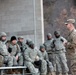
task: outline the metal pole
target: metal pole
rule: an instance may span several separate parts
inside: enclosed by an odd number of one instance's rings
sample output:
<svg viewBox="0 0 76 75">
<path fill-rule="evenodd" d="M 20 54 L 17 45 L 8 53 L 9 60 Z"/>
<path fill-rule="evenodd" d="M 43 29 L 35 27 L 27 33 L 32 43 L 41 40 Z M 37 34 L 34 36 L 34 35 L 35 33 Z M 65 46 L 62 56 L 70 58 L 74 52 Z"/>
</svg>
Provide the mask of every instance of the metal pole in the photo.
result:
<svg viewBox="0 0 76 75">
<path fill-rule="evenodd" d="M 44 20 L 43 9 L 43 0 L 40 0 L 41 4 L 41 20 L 42 32 L 42 43 L 44 43 Z"/>
<path fill-rule="evenodd" d="M 22 71 L 22 75 L 25 75 L 25 68 L 23 68 Z"/>
<path fill-rule="evenodd" d="M 34 37 L 35 47 L 37 42 L 36 39 L 36 32 L 37 34 L 36 29 L 36 11 L 35 4 L 35 0 L 33 0 L 33 4 L 34 10 Z"/>
<path fill-rule="evenodd" d="M 4 69 L 0 70 L 0 74 L 3 75 L 3 70 Z"/>
</svg>

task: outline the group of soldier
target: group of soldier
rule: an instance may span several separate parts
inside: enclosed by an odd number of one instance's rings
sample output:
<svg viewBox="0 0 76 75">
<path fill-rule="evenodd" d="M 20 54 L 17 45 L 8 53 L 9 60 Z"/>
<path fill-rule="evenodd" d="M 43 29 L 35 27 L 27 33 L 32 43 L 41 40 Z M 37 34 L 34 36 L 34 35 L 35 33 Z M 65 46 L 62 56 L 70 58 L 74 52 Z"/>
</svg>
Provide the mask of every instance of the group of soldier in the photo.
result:
<svg viewBox="0 0 76 75">
<path fill-rule="evenodd" d="M 0 63 L 0 66 L 3 66 L 5 63 L 5 66 L 10 66 L 8 67 L 15 66 L 26 66 L 32 74 L 33 75 L 47 75 L 47 72 L 49 72 L 49 75 L 56 75 L 57 72 L 58 75 L 62 75 L 63 72 L 65 74 L 63 75 L 68 75 L 69 69 L 67 63 L 66 54 L 68 50 L 70 52 L 71 68 L 72 74 L 74 75 L 73 72 L 73 67 L 75 66 L 76 62 L 76 30 L 74 25 L 75 21 L 75 19 L 68 19 L 65 24 L 66 28 L 67 27 L 69 31 L 68 39 L 67 40 L 63 37 L 61 36 L 60 31 L 55 31 L 54 34 L 55 38 L 52 37 L 51 33 L 48 33 L 47 35 L 47 39 L 38 49 L 36 48 L 34 43 L 31 39 L 27 39 L 26 42 L 27 43 L 24 43 L 24 39 L 21 35 L 17 40 L 16 36 L 12 36 L 11 39 L 6 42 L 6 36 L 7 36 L 5 32 L 1 32 L 0 35 L 0 61 L 1 59 Z"/>
</svg>

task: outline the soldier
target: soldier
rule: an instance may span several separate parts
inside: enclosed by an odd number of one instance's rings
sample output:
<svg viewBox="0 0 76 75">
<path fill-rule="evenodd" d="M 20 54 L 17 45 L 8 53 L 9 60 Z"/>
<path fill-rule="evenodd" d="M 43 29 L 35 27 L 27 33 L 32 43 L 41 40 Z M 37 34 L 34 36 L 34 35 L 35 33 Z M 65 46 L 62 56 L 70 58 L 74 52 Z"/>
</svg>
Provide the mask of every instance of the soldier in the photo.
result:
<svg viewBox="0 0 76 75">
<path fill-rule="evenodd" d="M 27 49 L 26 44 L 25 45 L 23 41 L 25 40 L 24 39 L 21 35 L 19 38 L 18 36 L 18 42 L 17 42 L 20 48 L 22 53 L 25 52 L 23 51 Z"/>
<path fill-rule="evenodd" d="M 11 50 L 13 51 L 10 52 L 11 56 L 15 56 L 16 61 L 17 61 L 19 66 L 22 66 L 23 64 L 23 56 L 21 55 L 21 51 L 19 45 L 17 44 L 17 40 L 15 36 L 12 36 L 10 42 L 9 48 L 9 52 Z M 14 63 L 15 63 L 15 62 L 14 61 Z"/>
<path fill-rule="evenodd" d="M 45 49 L 44 45 L 41 45 L 40 47 L 40 51 L 44 60 L 47 62 L 47 66 L 48 66 L 50 72 L 49 75 L 55 75 L 54 68 L 52 64 L 49 60 L 48 55 Z"/>
<path fill-rule="evenodd" d="M 55 38 L 53 42 L 54 48 L 55 46 L 56 59 L 57 70 L 59 75 L 62 75 L 62 64 L 63 66 L 63 70 L 65 75 L 68 75 L 68 71 L 69 71 L 67 64 L 67 61 L 65 53 L 66 52 L 65 47 L 66 42 L 67 44 L 67 40 L 61 36 L 59 31 L 56 31 L 54 32 Z"/>
<path fill-rule="evenodd" d="M 44 42 L 45 49 L 48 54 L 48 55 L 50 62 L 52 62 L 53 65 L 55 70 L 56 70 L 55 58 L 54 49 L 52 47 L 52 43 L 54 39 L 53 39 L 51 34 L 49 32 L 47 35 L 47 41 Z"/>
<path fill-rule="evenodd" d="M 0 66 L 3 66 L 1 64 L 3 64 L 3 62 L 8 65 L 7 66 L 11 67 L 11 66 L 13 66 L 13 58 L 9 55 L 6 45 L 5 45 L 6 37 L 7 36 L 5 32 L 2 32 L 0 33 L 0 54 L 2 57 L 0 57 Z M 4 61 L 3 61 L 3 58 L 4 58 Z M 4 57 L 2 58 L 2 57 Z"/>
<path fill-rule="evenodd" d="M 75 19 L 69 19 L 67 20 L 67 23 L 65 23 L 65 24 L 68 30 L 69 30 L 69 35 L 68 35 L 68 43 L 67 43 L 67 47 L 70 53 L 69 57 L 70 56 L 70 60 L 71 60 L 71 71 L 72 71 L 72 75 L 76 75 L 76 73 L 75 74 L 73 74 L 74 72 L 73 71 L 74 71 L 74 69 L 76 69 L 76 30 L 74 26 L 75 23 Z M 75 67 L 75 68 L 74 67 Z M 76 71 L 76 70 L 75 71 Z"/>
<path fill-rule="evenodd" d="M 22 55 L 24 60 L 24 54 L 23 56 L 24 52 L 27 48 L 26 44 L 22 41 L 24 41 L 24 38 L 21 36 L 18 37 L 18 42 L 17 43 L 19 46 L 21 50 L 21 57 Z M 24 66 L 24 62 L 23 60 L 23 64 Z"/>
<path fill-rule="evenodd" d="M 27 39 L 26 41 L 26 45 L 28 49 L 29 47 L 29 43 L 33 41 L 31 39 Z"/>
<path fill-rule="evenodd" d="M 39 75 L 37 69 L 36 70 L 35 65 L 38 66 L 39 66 L 39 70 L 41 74 L 42 75 L 46 75 L 47 71 L 47 64 L 45 60 L 43 59 L 41 54 L 39 50 L 35 49 L 35 47 L 33 43 L 31 41 L 29 45 L 30 48 L 27 48 L 27 50 L 25 50 L 24 54 L 26 62 L 25 63 L 28 68 L 32 74 L 33 75 Z"/>
</svg>

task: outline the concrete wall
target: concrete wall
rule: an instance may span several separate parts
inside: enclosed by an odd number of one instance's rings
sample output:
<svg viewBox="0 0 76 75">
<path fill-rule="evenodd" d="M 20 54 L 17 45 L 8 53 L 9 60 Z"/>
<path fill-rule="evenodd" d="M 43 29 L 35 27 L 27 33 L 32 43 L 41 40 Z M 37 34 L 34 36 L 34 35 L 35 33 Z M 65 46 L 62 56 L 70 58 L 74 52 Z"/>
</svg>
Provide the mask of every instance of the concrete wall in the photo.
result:
<svg viewBox="0 0 76 75">
<path fill-rule="evenodd" d="M 43 12 L 42 7 L 43 9 L 43 4 L 42 0 L 35 0 L 35 8 L 34 7 L 34 0 L 0 0 L 0 32 L 3 31 L 7 33 L 8 34 L 8 38 L 10 38 L 10 36 L 14 35 L 19 36 L 21 35 L 25 37 L 25 39 L 27 38 L 31 38 L 34 42 L 34 38 L 36 40 L 36 44 L 39 46 L 39 43 L 40 45 L 43 41 L 44 39 L 43 35 L 44 36 L 43 17 Z M 36 33 L 34 31 L 35 31 L 35 26 L 33 25 L 36 25 Z M 35 10 L 35 12 L 33 11 Z M 33 14 L 35 13 L 35 15 Z M 36 35 L 35 37 L 35 33 Z M 36 39 L 35 38 L 36 37 Z"/>
</svg>

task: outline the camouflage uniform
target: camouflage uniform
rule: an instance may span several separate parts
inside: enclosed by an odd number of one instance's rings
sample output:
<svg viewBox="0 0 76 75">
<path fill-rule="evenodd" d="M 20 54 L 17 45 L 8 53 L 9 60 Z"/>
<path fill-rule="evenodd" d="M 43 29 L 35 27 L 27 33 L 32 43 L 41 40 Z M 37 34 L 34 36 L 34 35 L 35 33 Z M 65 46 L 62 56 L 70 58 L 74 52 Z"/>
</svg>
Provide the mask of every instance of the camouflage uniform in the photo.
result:
<svg viewBox="0 0 76 75">
<path fill-rule="evenodd" d="M 72 30 L 69 34 L 68 38 L 69 44 L 68 43 L 68 48 L 70 52 L 70 56 L 69 54 L 70 57 L 71 63 L 71 70 L 74 70 L 76 67 L 76 30 Z M 74 73 L 74 75 L 75 75 L 75 74 Z"/>
<path fill-rule="evenodd" d="M 52 64 L 49 60 L 47 52 L 44 50 L 44 51 L 41 50 L 42 48 L 46 49 L 45 48 L 42 44 L 40 47 L 40 50 L 40 51 L 44 60 L 46 60 L 47 64 L 48 67 L 50 72 L 51 72 L 51 75 L 55 75 L 54 72 L 54 68 Z"/>
<path fill-rule="evenodd" d="M 10 44 L 10 48 L 12 48 L 11 56 L 12 55 L 13 56 L 17 56 L 18 54 L 18 63 L 19 65 L 23 65 L 23 57 L 22 57 L 20 48 L 18 44 L 14 45 L 14 46 Z"/>
<path fill-rule="evenodd" d="M 51 63 L 52 61 L 52 63 L 54 67 L 54 70 L 56 65 L 55 64 L 55 58 L 54 49 L 52 47 L 52 43 L 54 39 L 53 38 L 44 42 L 45 49 L 48 54 L 48 56 Z M 49 34 L 47 35 L 51 36 L 53 35 Z"/>
<path fill-rule="evenodd" d="M 65 75 L 69 75 L 68 74 L 69 69 L 67 65 L 67 61 L 65 53 L 66 52 L 65 47 L 63 43 L 66 42 L 67 42 L 67 40 L 61 36 L 60 36 L 56 38 L 55 38 L 53 43 L 55 47 L 56 60 L 57 69 L 58 73 L 62 73 L 62 64 L 64 69 L 65 70 L 63 70 L 65 74 Z M 57 33 L 58 33 L 58 32 L 57 31 Z M 60 34 L 59 33 L 59 35 L 60 35 Z"/>
<path fill-rule="evenodd" d="M 17 44 L 18 44 L 20 48 L 22 53 L 27 49 L 27 47 L 25 43 L 23 42 L 18 41 Z M 19 37 L 17 38 L 19 39 L 25 39 L 21 36 Z"/>
<path fill-rule="evenodd" d="M 22 41 L 22 43 L 18 41 L 17 44 L 18 44 L 20 48 L 22 53 L 27 49 L 26 43 L 25 45 Z"/>
<path fill-rule="evenodd" d="M 38 73 L 36 72 L 39 72 L 35 70 L 37 70 L 34 66 L 34 62 L 37 61 L 36 58 L 38 55 L 39 59 L 40 61 L 41 59 L 41 75 L 46 75 L 47 71 L 47 64 L 45 60 L 43 60 L 42 56 L 39 50 L 38 50 L 34 48 L 35 49 L 27 48 L 29 49 L 25 50 L 24 54 L 25 58 L 25 64 L 29 69 L 32 74 L 33 75 L 38 75 Z"/>
<path fill-rule="evenodd" d="M 7 62 L 7 66 L 11 67 L 12 65 L 13 67 L 13 59 L 9 54 L 7 48 L 5 44 L 5 42 L 0 40 L 0 56 L 1 54 L 4 58 L 4 63 L 6 64 Z M 6 36 L 6 33 L 2 32 L 1 31 L 0 38 L 3 36 Z M 1 60 L 1 59 L 0 58 L 0 60 Z"/>
<path fill-rule="evenodd" d="M 23 60 L 23 66 L 24 64 L 24 55 L 23 55 L 25 50 L 27 49 L 26 43 L 25 45 L 23 42 L 19 41 L 17 43 L 19 46 L 21 50 L 21 55 L 23 58 L 22 62 Z M 19 39 L 23 39 L 23 37 L 21 36 L 19 37 L 17 38 Z"/>
<path fill-rule="evenodd" d="M 29 48 L 29 43 L 33 41 L 31 39 L 27 39 L 26 42 L 26 47 Z"/>
<path fill-rule="evenodd" d="M 17 59 L 18 65 L 23 65 L 23 56 L 21 55 L 21 51 L 19 45 L 18 44 L 14 45 L 13 46 L 10 42 L 9 48 L 13 49 L 12 50 L 11 54 L 10 52 L 11 56 L 16 57 L 17 55 L 18 57 L 18 61 Z M 16 63 L 15 61 L 14 63 Z M 15 59 L 16 59 L 17 58 L 15 58 Z"/>
</svg>

